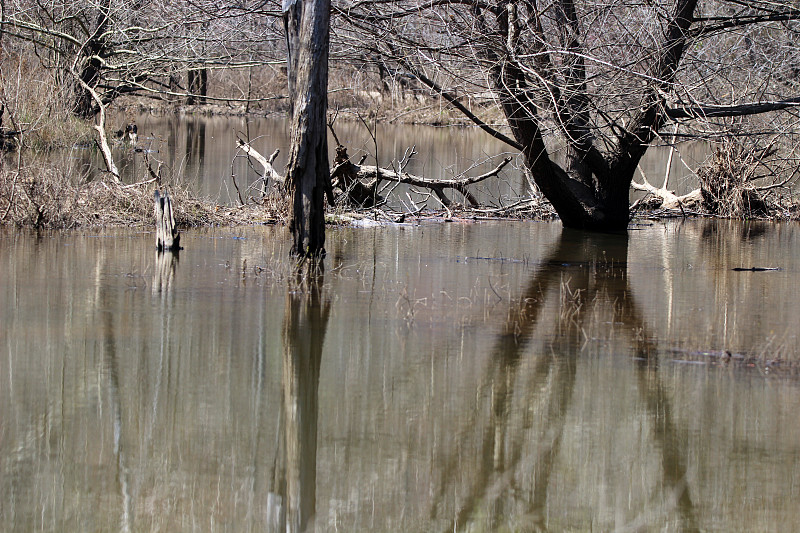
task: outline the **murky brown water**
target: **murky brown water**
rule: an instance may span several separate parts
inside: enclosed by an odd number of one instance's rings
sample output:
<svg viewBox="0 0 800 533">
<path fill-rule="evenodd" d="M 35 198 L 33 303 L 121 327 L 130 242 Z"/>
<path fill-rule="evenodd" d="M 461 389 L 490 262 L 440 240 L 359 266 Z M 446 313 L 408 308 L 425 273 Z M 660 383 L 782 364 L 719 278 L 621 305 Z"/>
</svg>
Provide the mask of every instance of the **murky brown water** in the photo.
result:
<svg viewBox="0 0 800 533">
<path fill-rule="evenodd" d="M 284 531 L 283 521 L 324 531 L 412 531 L 623 530 L 790 531 L 800 522 L 800 385 L 786 361 L 799 362 L 800 303 L 794 293 L 800 269 L 800 232 L 795 224 L 733 224 L 706 220 L 643 226 L 626 237 L 573 234 L 552 223 L 457 223 L 329 230 L 325 278 L 317 285 L 293 281 L 285 259 L 289 244 L 283 227 L 186 231 L 183 251 L 175 262 L 156 260 L 152 234 L 140 231 L 70 232 L 39 235 L 0 233 L 0 531 Z M 781 267 L 780 271 L 740 272 L 733 267 Z"/>
</svg>

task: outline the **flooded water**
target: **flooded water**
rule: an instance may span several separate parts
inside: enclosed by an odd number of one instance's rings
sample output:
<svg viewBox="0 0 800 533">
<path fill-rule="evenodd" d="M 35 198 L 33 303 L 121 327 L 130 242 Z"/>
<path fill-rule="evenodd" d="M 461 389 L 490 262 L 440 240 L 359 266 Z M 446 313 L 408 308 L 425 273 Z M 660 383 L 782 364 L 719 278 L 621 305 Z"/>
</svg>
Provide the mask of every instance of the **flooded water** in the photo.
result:
<svg viewBox="0 0 800 533">
<path fill-rule="evenodd" d="M 180 257 L 155 256 L 152 234 L 139 230 L 65 232 L 37 235 L 0 231 L 0 531 L 527 531 L 534 530 L 791 531 L 800 521 L 800 384 L 791 367 L 800 360 L 800 303 L 795 295 L 800 266 L 798 225 L 685 221 L 638 227 L 628 237 L 572 233 L 551 222 L 441 223 L 329 230 L 323 278 L 297 280 L 287 265 L 288 235 L 283 227 L 192 230 L 183 234 Z M 776 267 L 769 271 L 736 271 L 754 267 Z"/>
<path fill-rule="evenodd" d="M 238 187 L 243 200 L 248 198 L 248 188 L 258 180 L 261 169 L 237 148 L 237 138 L 248 139 L 259 152 L 266 156 L 278 149 L 280 154 L 275 161 L 275 168 L 283 172 L 289 152 L 288 121 L 274 118 L 197 117 L 141 115 L 135 118 L 139 132 L 137 144 L 117 143 L 113 150 L 123 181 L 130 183 L 149 179 L 146 161 L 155 169 L 160 167 L 164 177 L 174 176 L 201 195 L 232 205 L 239 202 Z M 417 125 L 372 125 L 370 131 L 361 122 L 340 118 L 335 125 L 339 141 L 347 147 L 352 161 L 357 162 L 366 155 L 366 164 L 378 165 L 433 179 L 449 179 L 461 176 L 475 176 L 490 171 L 509 155 L 517 158 L 503 170 L 498 179 L 486 180 L 470 187 L 472 194 L 483 204 L 495 206 L 507 205 L 529 195 L 529 188 L 516 153 L 503 143 L 474 128 L 441 128 Z M 683 193 L 697 187 L 689 167 L 696 168 L 708 154 L 708 146 L 698 143 L 683 143 L 670 159 L 670 148 L 660 147 L 650 148 L 640 167 L 653 185 L 662 186 L 668 162 L 670 166 L 669 187 Z M 104 166 L 97 150 L 75 150 L 75 156 L 87 173 Z M 405 196 L 406 189 L 399 189 L 389 200 L 393 208 L 411 211 L 411 203 Z M 127 119 L 113 119 L 111 129 L 123 129 Z M 334 138 L 329 134 L 330 153 L 336 145 Z M 429 207 L 439 209 L 442 205 L 431 199 Z M 414 194 L 414 201 L 421 205 L 425 198 Z M 408 157 L 413 147 L 415 155 Z M 553 149 L 557 159 L 559 150 Z"/>
</svg>

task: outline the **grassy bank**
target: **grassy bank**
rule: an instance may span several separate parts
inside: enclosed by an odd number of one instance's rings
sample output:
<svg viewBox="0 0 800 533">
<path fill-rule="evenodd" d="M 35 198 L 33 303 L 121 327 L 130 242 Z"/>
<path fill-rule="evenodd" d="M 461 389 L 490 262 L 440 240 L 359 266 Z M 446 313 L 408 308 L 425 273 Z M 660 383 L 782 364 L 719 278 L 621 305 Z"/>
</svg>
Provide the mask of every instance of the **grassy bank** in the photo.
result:
<svg viewBox="0 0 800 533">
<path fill-rule="evenodd" d="M 0 173 L 0 224 L 37 228 L 65 229 L 90 226 L 148 226 L 155 223 L 153 194 L 158 186 L 153 178 L 134 184 L 124 185 L 113 179 L 98 179 L 90 181 L 75 178 L 56 168 L 26 166 L 18 169 L 4 168 Z M 167 190 L 172 197 L 176 222 L 180 227 L 219 225 L 231 225 L 281 222 L 285 217 L 279 202 L 267 202 L 236 207 L 222 206 L 212 200 L 192 194 L 187 187 L 172 183 L 157 188 Z"/>
</svg>

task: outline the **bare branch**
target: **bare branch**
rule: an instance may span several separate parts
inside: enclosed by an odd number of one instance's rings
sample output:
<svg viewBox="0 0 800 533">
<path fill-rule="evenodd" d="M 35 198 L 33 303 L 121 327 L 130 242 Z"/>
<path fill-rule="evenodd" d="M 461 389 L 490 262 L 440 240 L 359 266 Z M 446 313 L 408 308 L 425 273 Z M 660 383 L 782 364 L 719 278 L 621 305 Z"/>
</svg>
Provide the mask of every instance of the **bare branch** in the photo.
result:
<svg viewBox="0 0 800 533">
<path fill-rule="evenodd" d="M 267 159 L 255 149 L 247 142 L 241 139 L 237 139 L 237 146 L 249 156 L 256 160 L 261 165 L 264 170 L 263 178 L 266 180 L 270 179 L 284 186 L 286 179 L 275 170 L 272 164 L 281 151 L 276 149 Z"/>
</svg>

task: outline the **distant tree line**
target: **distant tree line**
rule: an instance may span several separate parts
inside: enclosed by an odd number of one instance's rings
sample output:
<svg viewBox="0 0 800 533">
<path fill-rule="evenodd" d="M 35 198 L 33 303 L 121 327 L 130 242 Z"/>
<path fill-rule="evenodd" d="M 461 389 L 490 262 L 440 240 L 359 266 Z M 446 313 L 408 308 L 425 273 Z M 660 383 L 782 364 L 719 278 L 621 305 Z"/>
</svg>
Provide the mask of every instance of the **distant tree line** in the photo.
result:
<svg viewBox="0 0 800 533">
<path fill-rule="evenodd" d="M 91 94 L 95 90 L 104 106 L 110 104 L 122 96 L 132 94 L 160 99 L 181 100 L 186 103 L 203 103 L 215 100 L 208 94 L 209 72 L 220 71 L 232 72 L 285 63 L 285 39 L 282 35 L 279 7 L 276 2 L 249 7 L 242 3 L 218 3 L 204 0 L 172 2 L 157 0 L 151 2 L 114 0 L 37 2 L 25 0 L 4 0 L 2 7 L 2 30 L 4 38 L 4 63 L 12 55 L 31 55 L 53 74 L 61 85 L 71 87 L 72 108 L 76 115 L 89 119 L 100 111 Z M 239 94 L 226 94 L 224 101 L 246 101 L 250 97 L 246 87 L 237 87 Z"/>
</svg>

